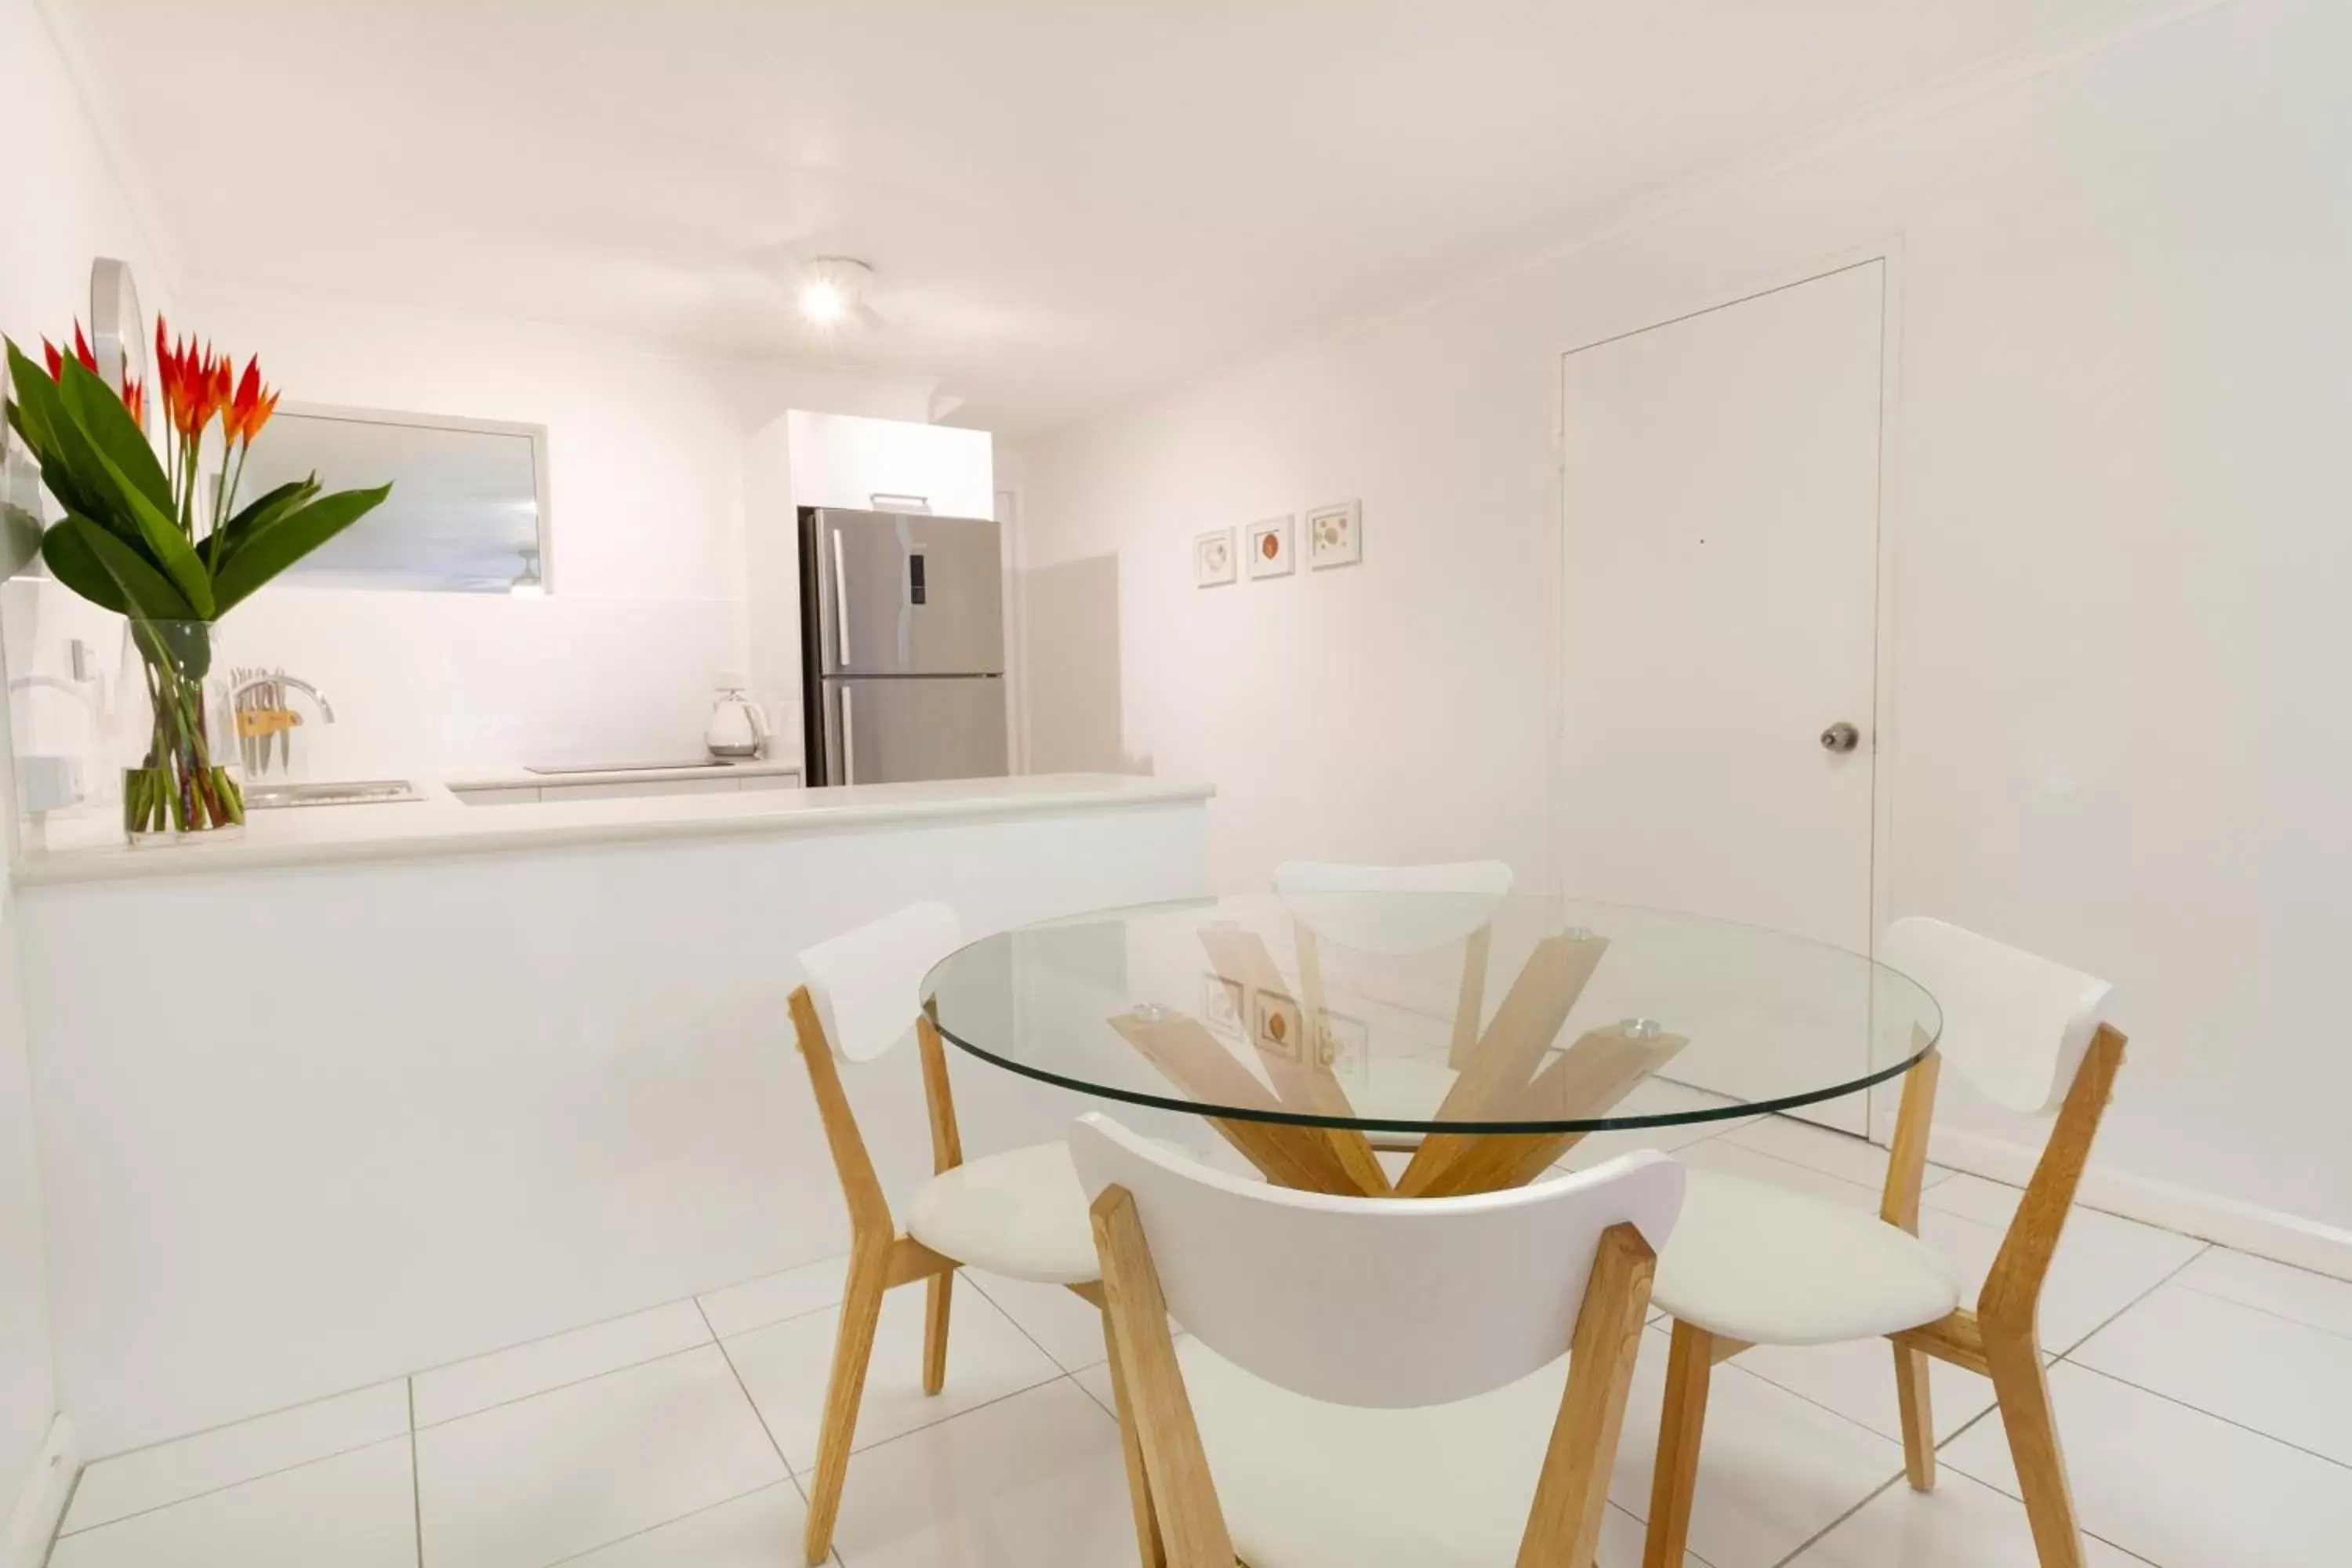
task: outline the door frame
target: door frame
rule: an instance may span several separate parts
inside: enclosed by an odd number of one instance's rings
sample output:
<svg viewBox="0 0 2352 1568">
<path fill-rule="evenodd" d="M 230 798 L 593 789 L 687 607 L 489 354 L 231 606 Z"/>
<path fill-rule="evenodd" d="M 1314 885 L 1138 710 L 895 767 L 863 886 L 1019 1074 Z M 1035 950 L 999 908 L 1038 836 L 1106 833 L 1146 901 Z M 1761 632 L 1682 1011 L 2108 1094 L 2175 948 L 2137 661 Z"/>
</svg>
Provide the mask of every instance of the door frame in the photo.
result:
<svg viewBox="0 0 2352 1568">
<path fill-rule="evenodd" d="M 1549 673 L 1554 731 L 1547 784 L 1548 875 L 1559 879 L 1565 848 L 1559 802 L 1567 733 L 1565 650 L 1569 524 L 1565 477 L 1565 361 L 1574 353 L 1728 308 L 1875 262 L 1883 267 L 1872 737 L 1872 813 L 1870 862 L 1869 953 L 1874 959 L 1888 918 L 1891 851 L 1895 819 L 1892 783 L 1896 738 L 1896 569 L 1904 531 L 1899 480 L 1903 262 L 1901 236 L 1759 271 L 1727 295 L 1718 286 L 1682 308 L 1623 312 L 1624 323 L 1592 335 L 1559 342 L 1552 352 L 1551 501 L 1554 517 Z M 1888 1142 L 1900 1097 L 1899 1079 L 1866 1090 L 1865 1121 L 1872 1142 Z"/>
</svg>

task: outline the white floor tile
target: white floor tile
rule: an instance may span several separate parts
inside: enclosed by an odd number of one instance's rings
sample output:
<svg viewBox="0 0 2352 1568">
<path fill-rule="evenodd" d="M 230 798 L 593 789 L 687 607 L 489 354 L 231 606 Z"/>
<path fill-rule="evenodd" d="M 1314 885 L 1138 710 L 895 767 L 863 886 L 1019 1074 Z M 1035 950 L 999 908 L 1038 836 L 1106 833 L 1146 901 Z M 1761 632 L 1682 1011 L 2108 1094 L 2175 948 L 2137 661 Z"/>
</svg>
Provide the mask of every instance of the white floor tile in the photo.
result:
<svg viewBox="0 0 2352 1568">
<path fill-rule="evenodd" d="M 1062 1286 L 1022 1281 L 968 1268 L 961 1271 L 956 1286 L 957 1308 L 965 1295 L 976 1289 L 1004 1312 L 1063 1369 L 1074 1372 L 1103 1363 L 1107 1357 L 1100 1310 Z M 954 1342 L 951 1325 L 951 1353 Z"/>
<path fill-rule="evenodd" d="M 1073 1381 L 1093 1398 L 1103 1410 L 1116 1418 L 1116 1397 L 1108 1361 L 1072 1374 Z"/>
<path fill-rule="evenodd" d="M 898 1437 L 861 1454 L 850 1469 L 835 1539 L 845 1568 L 1105 1568 L 1136 1562 L 1133 1527 L 1117 1427 L 1097 1405 L 1066 1379 L 1059 1379 L 941 1424 Z"/>
<path fill-rule="evenodd" d="M 787 1480 L 566 1561 L 564 1568 L 806 1568 L 801 1542 L 806 1507 L 796 1485 Z"/>
<path fill-rule="evenodd" d="M 2045 1349 L 2063 1352 L 2176 1272 L 2206 1245 L 2200 1241 L 2079 1206 L 2070 1215 L 2044 1287 L 2041 1308 L 2040 1336 Z M 2001 1228 L 1942 1210 L 1923 1208 L 1919 1235 L 1958 1271 L 1964 1287 L 1963 1304 L 1973 1305 L 2006 1234 Z"/>
<path fill-rule="evenodd" d="M 519 1568 L 555 1562 L 785 1479 L 786 1473 L 720 1350 L 713 1344 L 424 1429 L 416 1437 L 425 1561 L 438 1568 Z"/>
<path fill-rule="evenodd" d="M 2022 1195 L 2022 1189 L 1965 1172 L 1955 1173 L 1923 1193 L 1923 1205 L 1954 1213 L 1998 1229 L 2006 1229 Z"/>
<path fill-rule="evenodd" d="M 1594 1132 L 1580 1139 L 1554 1167 L 1562 1171 L 1579 1171 L 1593 1167 L 1621 1154 L 1642 1150 L 1652 1150 L 1678 1154 L 1693 1146 L 1717 1137 L 1721 1131 L 1720 1124 L 1706 1123 Z"/>
<path fill-rule="evenodd" d="M 2340 1335 L 2352 1337 L 2352 1283 L 2236 1251 L 2216 1247 L 2199 1258 L 2178 1276 L 2174 1283 Z"/>
<path fill-rule="evenodd" d="M 1777 1114 L 1741 1122 L 1725 1134 L 1727 1141 L 1790 1162 L 1805 1165 L 1844 1180 L 1883 1191 L 1889 1160 L 1889 1151 L 1857 1136 L 1840 1132 Z M 1937 1184 L 1954 1173 L 1946 1166 L 1927 1165 L 1925 1179 L 1928 1185 Z"/>
<path fill-rule="evenodd" d="M 2049 1374 L 2057 1420 L 2081 1521 L 2085 1530 L 2165 1568 L 2247 1568 L 2339 1563 L 2352 1536 L 2352 1470 L 2082 1367 L 2061 1362 Z M 2004 1434 L 1997 1424 L 1985 1421 L 1943 1449 L 1945 1466 L 2016 1496 L 2017 1485 Z"/>
<path fill-rule="evenodd" d="M 54 1568 L 415 1568 L 415 1500 L 409 1437 L 405 1436 L 303 1465 L 63 1538 L 49 1561 Z"/>
<path fill-rule="evenodd" d="M 1741 1353 L 1735 1363 L 1740 1369 L 1804 1396 L 1899 1444 L 1901 1433 L 1891 1345 L 1883 1339 L 1813 1347 L 1758 1346 Z M 1937 1441 L 1948 1439 L 1996 1403 L 1991 1384 L 1987 1378 L 1939 1361 L 1929 1361 L 1930 1403 Z"/>
<path fill-rule="evenodd" d="M 1898 1481 L 1791 1561 L 1790 1568 L 2030 1568 L 2037 1559 L 2022 1503 L 1966 1477 L 1947 1470 L 1933 1493 L 1918 1494 Z M 2143 1561 L 2095 1538 L 2087 1538 L 2084 1555 L 2088 1568 L 2142 1568 Z"/>
<path fill-rule="evenodd" d="M 1062 1375 L 1062 1370 L 979 1290 L 959 1289 L 952 1310 L 946 1385 L 939 1395 L 926 1396 L 920 1386 L 925 1290 L 909 1285 L 886 1294 L 862 1400 L 856 1447 L 866 1447 Z M 838 1319 L 838 1309 L 828 1309 L 724 1340 L 725 1346 L 769 1426 L 795 1470 L 805 1470 L 814 1460 L 825 1388 Z"/>
<path fill-rule="evenodd" d="M 2352 1340 L 2200 1292 L 2168 1285 L 2156 1291 L 2069 1355 L 2070 1360 L 2352 1467 Z"/>
<path fill-rule="evenodd" d="M 698 1299 L 712 1330 L 722 1339 L 839 1303 L 846 1279 L 847 1258 L 836 1256 L 707 1293 Z"/>
<path fill-rule="evenodd" d="M 1709 1402 L 1688 1549 L 1714 1568 L 1771 1568 L 1855 1505 L 1903 1468 L 1900 1446 L 1753 1375 L 1732 1363 L 1716 1368 Z M 1611 1494 L 1612 1501 L 1646 1522 L 1669 1341 L 1664 1332 L 1647 1330 L 1630 1398 Z"/>
<path fill-rule="evenodd" d="M 688 1300 L 423 1373 L 414 1377 L 415 1419 L 421 1428 L 712 1342 L 698 1306 Z"/>
<path fill-rule="evenodd" d="M 71 1533 L 408 1433 L 410 1421 L 406 1382 L 394 1381 L 92 1463 L 85 1469 L 65 1521 L 65 1531 Z"/>
</svg>

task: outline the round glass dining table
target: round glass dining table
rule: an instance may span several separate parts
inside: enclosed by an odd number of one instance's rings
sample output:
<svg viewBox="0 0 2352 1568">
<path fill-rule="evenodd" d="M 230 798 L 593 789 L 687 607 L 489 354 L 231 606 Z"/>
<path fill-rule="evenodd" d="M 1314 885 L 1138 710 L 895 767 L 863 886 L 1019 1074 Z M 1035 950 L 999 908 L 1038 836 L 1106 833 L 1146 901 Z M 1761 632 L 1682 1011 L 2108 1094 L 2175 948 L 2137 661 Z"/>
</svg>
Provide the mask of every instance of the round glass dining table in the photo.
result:
<svg viewBox="0 0 2352 1568">
<path fill-rule="evenodd" d="M 1589 1133 L 1754 1116 L 1838 1100 L 1902 1073 L 1933 1049 L 1942 1024 L 1935 1000 L 1916 982 L 1857 952 L 1759 927 L 1688 914 L 1540 897 L 1384 890 L 1254 895 L 1119 909 L 1008 931 L 965 945 L 932 969 L 925 986 L 939 1034 L 965 1052 L 1008 1070 L 1102 1100 L 1201 1115 L 1270 1178 L 1291 1186 L 1349 1194 L 1435 1196 L 1514 1186 L 1536 1178 Z M 1402 1175 L 1377 1160 L 1381 1150 L 1412 1152 Z"/>
</svg>

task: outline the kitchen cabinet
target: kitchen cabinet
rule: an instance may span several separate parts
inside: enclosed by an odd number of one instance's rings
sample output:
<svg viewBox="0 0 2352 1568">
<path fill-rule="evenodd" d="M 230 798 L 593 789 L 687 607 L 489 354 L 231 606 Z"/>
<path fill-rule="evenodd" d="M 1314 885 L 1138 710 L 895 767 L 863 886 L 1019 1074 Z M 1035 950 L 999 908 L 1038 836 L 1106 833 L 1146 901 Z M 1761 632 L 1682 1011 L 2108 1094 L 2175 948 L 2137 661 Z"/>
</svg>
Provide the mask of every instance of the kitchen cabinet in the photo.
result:
<svg viewBox="0 0 2352 1568">
<path fill-rule="evenodd" d="M 992 440 L 987 432 L 900 421 L 793 410 L 785 415 L 792 496 L 794 506 L 861 510 L 924 510 L 907 503 L 918 498 L 937 515 L 983 518 L 994 516 Z"/>
</svg>

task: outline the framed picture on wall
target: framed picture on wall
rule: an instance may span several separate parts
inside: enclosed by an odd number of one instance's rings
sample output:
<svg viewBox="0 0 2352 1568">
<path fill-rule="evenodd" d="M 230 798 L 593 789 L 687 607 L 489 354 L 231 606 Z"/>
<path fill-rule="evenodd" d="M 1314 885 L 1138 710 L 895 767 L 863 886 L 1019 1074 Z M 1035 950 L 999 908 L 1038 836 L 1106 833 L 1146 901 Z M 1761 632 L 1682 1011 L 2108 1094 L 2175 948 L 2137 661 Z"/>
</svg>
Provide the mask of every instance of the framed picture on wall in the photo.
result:
<svg viewBox="0 0 2352 1568">
<path fill-rule="evenodd" d="M 1290 574 L 1294 569 L 1292 547 L 1292 517 L 1286 514 L 1251 524 L 1248 531 L 1250 574 L 1253 578 L 1269 578 Z"/>
<path fill-rule="evenodd" d="M 1226 529 L 1197 534 L 1195 542 L 1195 570 L 1196 586 L 1203 587 L 1230 584 L 1236 581 L 1237 566 L 1234 529 Z"/>
<path fill-rule="evenodd" d="M 1361 563 L 1361 530 L 1360 502 L 1351 500 L 1309 510 L 1305 515 L 1305 528 L 1308 545 L 1310 567 L 1316 571 Z"/>
</svg>

